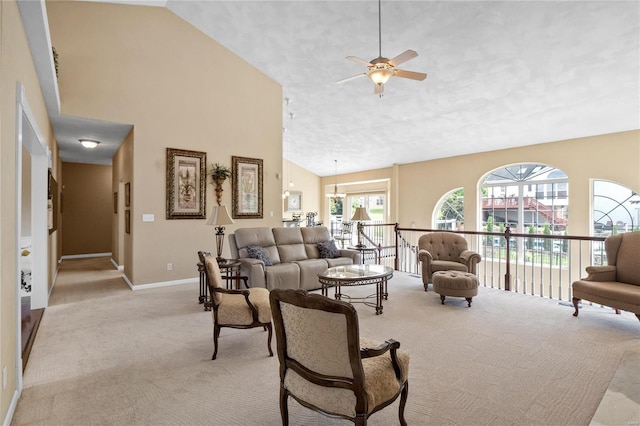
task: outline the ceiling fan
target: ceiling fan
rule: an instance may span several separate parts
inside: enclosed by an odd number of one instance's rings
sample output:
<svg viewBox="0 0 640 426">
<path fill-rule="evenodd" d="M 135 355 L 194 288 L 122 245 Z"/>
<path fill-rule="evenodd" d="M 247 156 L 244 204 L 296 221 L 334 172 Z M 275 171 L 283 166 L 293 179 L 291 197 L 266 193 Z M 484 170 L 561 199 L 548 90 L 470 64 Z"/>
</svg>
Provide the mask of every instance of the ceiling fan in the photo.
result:
<svg viewBox="0 0 640 426">
<path fill-rule="evenodd" d="M 369 62 L 354 56 L 347 56 L 346 59 L 367 66 L 368 71 L 360 74 L 337 81 L 338 84 L 359 78 L 367 75 L 374 83 L 374 94 L 382 95 L 384 88 L 384 84 L 393 76 L 422 81 L 428 76 L 424 73 L 396 69 L 396 66 L 408 61 L 418 56 L 417 52 L 410 49 L 390 59 L 381 56 L 381 0 L 378 0 L 379 18 L 379 56 Z"/>
</svg>

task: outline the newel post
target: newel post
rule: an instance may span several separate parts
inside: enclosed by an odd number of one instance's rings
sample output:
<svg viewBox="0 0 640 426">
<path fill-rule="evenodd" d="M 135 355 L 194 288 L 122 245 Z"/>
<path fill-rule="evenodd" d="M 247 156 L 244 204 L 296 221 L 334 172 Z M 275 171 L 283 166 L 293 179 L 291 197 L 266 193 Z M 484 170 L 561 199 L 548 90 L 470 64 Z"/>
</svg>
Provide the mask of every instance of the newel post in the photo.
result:
<svg viewBox="0 0 640 426">
<path fill-rule="evenodd" d="M 510 291 L 511 274 L 510 273 L 510 243 L 511 231 L 509 226 L 507 226 L 504 233 L 504 236 L 506 240 L 506 262 L 505 285 L 505 290 Z"/>
</svg>

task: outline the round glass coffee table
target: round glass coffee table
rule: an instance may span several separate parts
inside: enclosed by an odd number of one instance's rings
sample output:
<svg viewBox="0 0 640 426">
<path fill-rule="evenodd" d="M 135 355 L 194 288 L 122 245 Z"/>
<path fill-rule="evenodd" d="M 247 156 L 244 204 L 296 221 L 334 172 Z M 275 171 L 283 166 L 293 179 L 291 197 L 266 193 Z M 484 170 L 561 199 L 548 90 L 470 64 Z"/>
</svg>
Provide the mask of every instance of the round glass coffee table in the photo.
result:
<svg viewBox="0 0 640 426">
<path fill-rule="evenodd" d="M 328 269 L 322 273 L 318 274 L 318 278 L 321 285 L 322 295 L 328 297 L 329 287 L 335 287 L 335 299 L 344 299 L 350 303 L 356 302 L 363 303 L 369 306 L 375 307 L 377 315 L 382 313 L 383 309 L 382 302 L 383 298 L 388 300 L 387 282 L 393 275 L 393 269 L 383 265 L 349 265 L 334 267 Z M 363 285 L 376 285 L 376 293 L 363 297 L 351 297 L 345 294 L 341 293 L 341 287 L 346 286 L 360 286 Z M 375 303 L 371 300 L 375 298 Z"/>
</svg>

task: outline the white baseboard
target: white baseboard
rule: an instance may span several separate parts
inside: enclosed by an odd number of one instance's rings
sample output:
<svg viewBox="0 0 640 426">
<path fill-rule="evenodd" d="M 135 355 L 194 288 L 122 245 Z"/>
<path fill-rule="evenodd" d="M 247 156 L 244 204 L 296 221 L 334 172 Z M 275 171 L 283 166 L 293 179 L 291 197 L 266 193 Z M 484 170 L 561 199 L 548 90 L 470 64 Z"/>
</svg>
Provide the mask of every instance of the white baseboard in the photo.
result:
<svg viewBox="0 0 640 426">
<path fill-rule="evenodd" d="M 112 258 L 111 257 L 111 262 L 117 270 L 123 271 L 124 269 L 124 265 L 118 265 L 116 261 Z"/>
<path fill-rule="evenodd" d="M 87 254 L 71 255 L 67 255 L 61 256 L 60 260 L 69 259 L 89 258 L 98 257 L 105 257 L 112 256 L 112 252 L 107 252 L 109 253 L 95 253 Z"/>
<path fill-rule="evenodd" d="M 198 283 L 200 278 L 196 277 L 197 278 L 191 278 L 179 280 L 167 281 L 163 282 L 151 283 L 139 285 L 132 285 L 128 279 L 124 279 L 134 291 L 149 289 L 156 288 L 171 286 L 189 284 Z M 123 278 L 125 277 L 123 274 Z"/>
<path fill-rule="evenodd" d="M 7 413 L 3 421 L 3 426 L 10 426 L 20 396 L 20 392 L 17 390 L 15 390 L 12 397 L 10 405 L 8 408 Z"/>
</svg>

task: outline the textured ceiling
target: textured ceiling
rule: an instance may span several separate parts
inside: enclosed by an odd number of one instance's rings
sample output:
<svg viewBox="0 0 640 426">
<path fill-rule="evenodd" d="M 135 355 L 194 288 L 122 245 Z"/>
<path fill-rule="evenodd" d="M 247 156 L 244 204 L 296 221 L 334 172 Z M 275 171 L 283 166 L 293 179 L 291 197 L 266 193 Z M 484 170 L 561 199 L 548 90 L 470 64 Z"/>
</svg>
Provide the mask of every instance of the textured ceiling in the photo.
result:
<svg viewBox="0 0 640 426">
<path fill-rule="evenodd" d="M 378 57 L 378 4 L 375 0 L 359 1 L 144 1 L 168 8 L 282 85 L 284 97 L 292 99 L 288 107 L 283 104 L 283 126 L 290 128 L 285 134 L 285 158 L 323 177 L 335 172 L 334 158 L 339 160 L 339 173 L 381 168 L 393 165 L 640 128 L 640 2 L 590 1 L 382 1 L 382 55 L 390 58 L 410 48 L 420 55 L 398 68 L 428 73 L 427 79 L 421 82 L 393 77 L 386 85 L 383 98 L 373 95 L 373 85 L 366 77 L 338 85 L 334 81 L 366 71 L 363 67 L 345 59 L 349 54 L 368 60 Z M 295 113 L 292 122 L 286 112 Z"/>
</svg>

